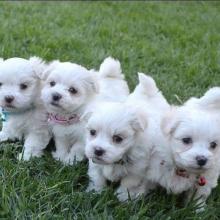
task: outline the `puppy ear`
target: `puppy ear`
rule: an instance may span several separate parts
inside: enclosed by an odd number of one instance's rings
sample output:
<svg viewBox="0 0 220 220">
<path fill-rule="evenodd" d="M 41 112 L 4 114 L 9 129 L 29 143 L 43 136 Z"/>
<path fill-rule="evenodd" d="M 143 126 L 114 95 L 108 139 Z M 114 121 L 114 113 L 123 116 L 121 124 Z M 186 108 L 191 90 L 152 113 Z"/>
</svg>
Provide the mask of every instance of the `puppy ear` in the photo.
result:
<svg viewBox="0 0 220 220">
<path fill-rule="evenodd" d="M 174 108 L 170 110 L 170 112 L 166 114 L 164 118 L 162 120 L 161 125 L 161 129 L 164 134 L 164 135 L 169 136 L 171 136 L 178 126 L 180 122 L 177 118 L 177 111 L 175 107 Z"/>
<path fill-rule="evenodd" d="M 86 79 L 86 82 L 91 90 L 92 92 L 97 93 L 99 92 L 99 87 L 97 81 L 97 77 L 95 76 L 95 72 L 93 76 L 92 74 L 94 73 L 90 72 L 89 71 L 89 75 Z"/>
<path fill-rule="evenodd" d="M 198 99 L 194 99 L 199 105 L 201 108 L 213 110 L 220 110 L 220 87 L 214 87 L 210 89 L 202 96 L 202 97 Z"/>
<path fill-rule="evenodd" d="M 143 109 L 139 108 L 134 108 L 136 109 L 132 109 L 132 113 L 133 117 L 132 116 L 133 120 L 132 118 L 131 123 L 132 128 L 136 131 L 144 131 L 146 129 L 148 122 L 147 117 L 148 117 L 146 112 Z"/>
<path fill-rule="evenodd" d="M 59 60 L 55 60 L 55 61 L 50 62 L 46 67 L 42 73 L 41 78 L 42 80 L 46 80 L 50 74 L 57 66 L 60 62 Z"/>
<path fill-rule="evenodd" d="M 87 123 L 90 118 L 92 114 L 92 112 L 86 112 L 80 117 L 80 121 L 83 121 Z"/>
<path fill-rule="evenodd" d="M 37 57 L 32 57 L 29 59 L 30 65 L 31 65 L 34 72 L 37 77 L 41 79 L 43 73 L 46 67 L 46 64 L 45 63 L 41 58 Z"/>
</svg>

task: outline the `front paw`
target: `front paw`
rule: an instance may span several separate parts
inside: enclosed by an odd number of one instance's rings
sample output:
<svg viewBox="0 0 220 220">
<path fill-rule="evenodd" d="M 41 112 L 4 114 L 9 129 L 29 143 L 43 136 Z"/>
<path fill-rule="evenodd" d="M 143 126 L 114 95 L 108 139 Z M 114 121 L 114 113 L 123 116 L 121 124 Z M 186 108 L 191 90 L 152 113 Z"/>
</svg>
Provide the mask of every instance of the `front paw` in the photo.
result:
<svg viewBox="0 0 220 220">
<path fill-rule="evenodd" d="M 77 164 L 77 163 L 82 161 L 84 158 L 84 156 L 80 154 L 69 154 L 61 161 L 65 164 L 68 165 L 72 165 Z"/>
<path fill-rule="evenodd" d="M 120 187 L 119 187 L 116 192 L 116 195 L 119 201 L 122 202 L 128 201 L 129 197 L 128 190 L 126 188 Z"/>
<path fill-rule="evenodd" d="M 105 186 L 98 186 L 91 182 L 90 182 L 86 190 L 86 192 L 90 192 L 94 191 L 99 194 L 101 193 L 104 187 Z"/>
<path fill-rule="evenodd" d="M 6 142 L 10 139 L 9 138 L 5 133 L 0 132 L 0 141 L 1 143 Z"/>
<path fill-rule="evenodd" d="M 53 152 L 52 151 L 52 156 L 54 159 L 63 163 L 66 163 L 66 160 L 68 156 L 68 152 L 63 150 L 61 151 L 62 150 L 57 150 Z"/>
<path fill-rule="evenodd" d="M 25 151 L 23 152 L 18 155 L 18 160 L 30 161 L 29 160 L 34 157 L 41 157 L 43 153 L 42 151 L 38 151 L 30 152 L 32 151 L 27 151 L 23 150 Z"/>
<path fill-rule="evenodd" d="M 205 211 L 206 205 L 207 204 L 203 203 L 201 204 L 197 207 L 195 211 L 197 212 L 195 213 L 200 213 Z"/>
</svg>

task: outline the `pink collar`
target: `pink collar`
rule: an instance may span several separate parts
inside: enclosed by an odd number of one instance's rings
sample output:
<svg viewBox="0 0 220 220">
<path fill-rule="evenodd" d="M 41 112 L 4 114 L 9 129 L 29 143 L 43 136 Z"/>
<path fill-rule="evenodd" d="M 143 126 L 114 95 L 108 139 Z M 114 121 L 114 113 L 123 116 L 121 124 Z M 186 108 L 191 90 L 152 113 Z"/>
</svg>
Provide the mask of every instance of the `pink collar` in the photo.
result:
<svg viewBox="0 0 220 220">
<path fill-rule="evenodd" d="M 56 124 L 65 125 L 69 125 L 77 123 L 80 121 L 80 117 L 76 114 L 71 115 L 73 116 L 67 117 L 56 114 L 50 113 L 48 113 L 48 122 Z"/>
</svg>

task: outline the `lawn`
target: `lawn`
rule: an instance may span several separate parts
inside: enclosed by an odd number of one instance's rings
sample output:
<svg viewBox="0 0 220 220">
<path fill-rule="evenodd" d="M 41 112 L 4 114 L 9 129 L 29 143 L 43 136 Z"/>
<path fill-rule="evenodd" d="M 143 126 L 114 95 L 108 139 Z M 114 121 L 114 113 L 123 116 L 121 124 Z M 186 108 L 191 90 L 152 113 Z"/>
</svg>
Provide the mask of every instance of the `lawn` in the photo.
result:
<svg viewBox="0 0 220 220">
<path fill-rule="evenodd" d="M 5 58 L 12 57 L 28 57 L 32 55 L 37 55 L 49 61 L 55 59 L 75 62 L 90 68 L 98 68 L 102 60 L 110 55 L 120 60 L 131 90 L 137 85 L 137 71 L 148 73 L 154 77 L 159 87 L 170 102 L 174 104 L 179 104 L 192 96 L 198 96 L 202 94 L 209 88 L 220 84 L 220 4 L 207 2 L 206 3 L 180 2 L 165 3 L 133 2 L 45 2 L 0 2 L 0 56 Z M 127 204 L 119 203 L 113 193 L 113 186 L 111 186 L 100 195 L 85 192 L 88 181 L 87 172 L 87 163 L 83 162 L 75 166 L 64 166 L 60 163 L 53 160 L 48 152 L 42 159 L 34 159 L 29 162 L 23 162 L 16 159 L 18 153 L 21 149 L 21 143 L 11 144 L 1 144 L 0 157 L 0 218 L 9 219 L 144 219 L 220 219 L 220 186 L 215 189 L 209 199 L 206 211 L 197 215 L 194 211 L 195 203 L 190 203 L 185 207 L 181 207 L 181 197 L 167 195 L 163 190 L 159 189 L 139 201 L 129 202 Z"/>
</svg>

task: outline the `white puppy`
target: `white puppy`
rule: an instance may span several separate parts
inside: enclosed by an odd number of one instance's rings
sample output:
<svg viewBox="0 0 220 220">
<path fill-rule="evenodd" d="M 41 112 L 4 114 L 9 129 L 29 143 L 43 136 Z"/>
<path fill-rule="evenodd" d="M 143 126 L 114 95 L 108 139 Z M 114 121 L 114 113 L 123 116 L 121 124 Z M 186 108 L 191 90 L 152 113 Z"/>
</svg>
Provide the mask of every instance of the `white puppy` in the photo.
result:
<svg viewBox="0 0 220 220">
<path fill-rule="evenodd" d="M 50 136 L 47 125 L 47 114 L 42 102 L 40 99 L 41 83 L 40 76 L 45 66 L 41 59 L 34 57 L 28 60 L 20 58 L 11 58 L 0 62 L 0 105 L 2 109 L 3 125 L 2 131 L 0 133 L 0 140 L 1 142 L 9 140 L 24 140 L 24 151 L 23 156 L 24 160 L 28 160 L 32 156 L 41 156 L 44 148 L 47 146 Z"/>
<path fill-rule="evenodd" d="M 154 126 L 160 123 L 148 123 L 151 121 L 157 120 L 158 115 L 150 109 L 140 110 L 141 103 L 137 100 L 143 96 L 142 92 L 145 85 L 150 88 L 148 93 L 146 88 L 146 95 L 153 104 L 157 98 L 159 101 L 163 97 L 158 90 L 153 79 L 140 73 L 139 76 L 139 80 L 140 82 L 133 94 L 130 95 L 126 103 L 104 103 L 96 109 L 89 117 L 87 125 L 87 135 L 86 154 L 89 159 L 89 170 L 88 172 L 90 179 L 88 190 L 101 191 L 106 184 L 106 180 L 115 181 L 121 181 L 120 186 L 117 191 L 118 198 L 121 202 L 127 200 L 129 196 L 133 199 L 144 193 L 145 193 L 147 187 L 148 189 L 152 187 L 152 184 L 145 185 L 144 178 L 144 174 L 149 163 L 151 152 L 153 146 L 150 144 L 145 144 L 152 141 L 147 137 L 155 131 Z M 164 106 L 168 106 L 168 104 L 164 104 Z"/>
<path fill-rule="evenodd" d="M 84 158 L 85 144 L 85 127 L 84 122 L 80 120 L 82 115 L 91 108 L 95 108 L 95 103 L 105 99 L 109 99 L 113 96 L 122 98 L 121 97 L 128 95 L 128 88 L 126 82 L 123 80 L 119 62 L 111 58 L 107 58 L 100 67 L 99 73 L 92 72 L 79 65 L 67 62 L 64 63 L 57 61 L 51 63 L 45 72 L 46 84 L 42 92 L 42 98 L 49 114 L 49 122 L 52 128 L 56 146 L 56 150 L 53 154 L 54 158 L 62 161 L 62 162 L 71 164 L 75 161 L 80 161 Z M 117 89 L 114 91 L 115 85 L 117 85 Z"/>
<path fill-rule="evenodd" d="M 216 186 L 219 173 L 220 163 L 219 159 L 220 155 L 220 125 L 219 118 L 220 88 L 214 88 L 207 92 L 204 96 L 199 99 L 193 98 L 189 100 L 186 104 L 180 107 L 174 107 L 168 112 L 163 121 L 162 126 L 163 137 L 159 139 L 156 135 L 153 141 L 155 148 L 151 158 L 150 167 L 146 175 L 147 179 L 151 182 L 154 182 L 164 187 L 169 192 L 177 194 L 188 191 L 188 200 L 196 190 L 195 198 L 198 199 L 198 204 L 203 205 L 197 210 L 201 211 L 206 200 L 210 193 L 212 188 Z"/>
</svg>

